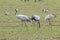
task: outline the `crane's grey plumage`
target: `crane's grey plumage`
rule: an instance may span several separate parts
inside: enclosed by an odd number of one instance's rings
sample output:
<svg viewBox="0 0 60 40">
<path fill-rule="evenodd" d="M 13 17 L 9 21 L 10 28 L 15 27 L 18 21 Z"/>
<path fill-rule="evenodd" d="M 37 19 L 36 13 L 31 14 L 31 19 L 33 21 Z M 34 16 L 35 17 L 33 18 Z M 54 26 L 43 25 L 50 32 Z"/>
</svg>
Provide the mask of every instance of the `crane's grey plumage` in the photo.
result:
<svg viewBox="0 0 60 40">
<path fill-rule="evenodd" d="M 15 9 L 16 13 L 15 11 L 15 16 L 23 22 L 25 23 L 25 26 L 27 26 L 25 22 L 31 22 L 31 20 L 28 16 L 19 14 L 17 14 L 18 9 Z"/>
<path fill-rule="evenodd" d="M 49 14 L 48 16 L 47 14 L 44 20 L 47 22 L 49 22 L 49 25 L 53 25 L 51 23 L 51 19 L 55 18 L 57 16 L 54 14 Z"/>
<path fill-rule="evenodd" d="M 32 15 L 31 21 L 32 20 L 33 20 L 38 23 L 40 29 L 40 24 L 39 20 L 40 22 L 40 17 L 37 15 Z"/>
</svg>

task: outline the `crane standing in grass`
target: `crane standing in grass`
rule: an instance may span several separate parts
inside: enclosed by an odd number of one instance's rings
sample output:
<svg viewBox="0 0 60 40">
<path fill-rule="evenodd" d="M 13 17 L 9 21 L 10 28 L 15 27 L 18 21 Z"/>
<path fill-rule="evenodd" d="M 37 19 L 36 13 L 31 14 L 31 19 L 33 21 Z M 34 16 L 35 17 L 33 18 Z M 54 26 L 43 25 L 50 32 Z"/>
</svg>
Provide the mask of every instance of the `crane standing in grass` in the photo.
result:
<svg viewBox="0 0 60 40">
<path fill-rule="evenodd" d="M 37 24 L 39 27 L 40 29 L 40 17 L 37 15 L 32 15 L 32 16 L 31 20 L 35 20 L 33 21 L 37 22 Z M 34 25 L 35 27 L 35 24 Z"/>
<path fill-rule="evenodd" d="M 18 19 L 22 20 L 20 21 L 25 23 L 25 26 L 27 26 L 26 22 L 31 22 L 31 20 L 28 16 L 19 14 L 17 14 L 18 10 L 19 9 L 15 9 L 15 15 Z M 22 26 L 23 26 L 23 25 L 22 24 Z"/>
<path fill-rule="evenodd" d="M 53 25 L 51 23 L 51 19 L 55 18 L 57 16 L 54 14 L 49 14 L 48 16 L 47 14 L 44 20 L 50 24 L 48 25 Z"/>
</svg>

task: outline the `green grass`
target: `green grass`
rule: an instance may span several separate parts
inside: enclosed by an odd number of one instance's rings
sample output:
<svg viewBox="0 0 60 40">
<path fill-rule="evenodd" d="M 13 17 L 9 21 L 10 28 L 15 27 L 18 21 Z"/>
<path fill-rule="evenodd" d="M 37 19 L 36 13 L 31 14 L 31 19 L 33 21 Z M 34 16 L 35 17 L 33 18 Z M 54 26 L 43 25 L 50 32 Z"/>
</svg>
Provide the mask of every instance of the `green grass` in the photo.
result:
<svg viewBox="0 0 60 40">
<path fill-rule="evenodd" d="M 47 8 L 47 0 L 44 0 L 40 2 L 36 2 L 36 3 L 32 0 L 29 1 L 31 2 L 25 2 L 27 3 L 23 2 L 22 2 L 19 0 L 0 0 L 0 39 L 4 39 L 4 38 L 8 40 L 12 40 L 23 39 L 21 40 L 26 39 L 34 39 L 47 38 L 56 37 L 60 37 L 60 25 L 59 27 L 60 23 L 60 0 L 48 0 L 48 8 L 51 10 L 47 13 L 49 14 L 50 13 L 54 13 L 58 16 L 54 19 L 52 20 L 55 20 L 51 23 L 54 25 L 56 26 L 52 26 L 52 31 L 50 27 L 51 26 L 44 26 L 49 24 L 47 22 L 45 25 L 44 18 L 47 14 L 42 14 L 42 11 L 41 10 L 45 8 Z M 29 16 L 30 17 L 34 14 L 36 14 L 40 16 L 41 18 L 41 28 L 37 28 L 37 25 L 36 27 L 32 26 L 31 28 L 31 23 L 28 23 L 28 27 L 27 28 L 25 27 L 21 27 L 21 25 L 19 24 L 21 24 L 20 20 L 16 18 L 14 14 L 15 13 L 14 9 L 17 8 L 19 9 L 18 14 L 24 14 Z M 10 13 L 9 16 L 5 16 L 4 13 L 5 9 L 8 9 Z M 56 21 L 56 22 L 55 23 L 55 21 Z"/>
<path fill-rule="evenodd" d="M 14 39 L 18 39 L 16 38 L 21 39 L 29 39 L 33 38 L 31 39 L 39 38 L 37 39 L 43 38 L 47 38 L 56 37 L 60 37 L 59 34 L 60 36 L 60 30 L 59 32 L 60 28 L 59 27 L 57 28 L 58 27 L 53 27 L 51 32 L 51 28 L 47 27 L 41 28 L 40 29 L 34 28 L 32 27 L 31 29 L 31 27 L 26 29 L 27 28 L 23 28 L 19 27 L 20 28 L 15 27 L 17 28 L 0 28 L 0 39 L 4 39 L 5 38 L 10 40 Z M 27 31 L 27 29 L 28 29 L 28 30 Z"/>
</svg>

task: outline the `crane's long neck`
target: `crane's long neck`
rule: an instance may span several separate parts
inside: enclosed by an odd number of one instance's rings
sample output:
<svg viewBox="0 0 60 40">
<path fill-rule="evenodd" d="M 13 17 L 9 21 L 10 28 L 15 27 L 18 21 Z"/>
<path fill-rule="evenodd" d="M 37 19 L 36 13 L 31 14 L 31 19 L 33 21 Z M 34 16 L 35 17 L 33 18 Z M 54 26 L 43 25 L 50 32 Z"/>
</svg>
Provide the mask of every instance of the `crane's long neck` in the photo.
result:
<svg viewBox="0 0 60 40">
<path fill-rule="evenodd" d="M 15 8 L 15 15 L 17 15 L 17 10 Z"/>
<path fill-rule="evenodd" d="M 35 20 L 34 16 L 33 18 L 32 16 L 31 20 Z"/>
</svg>

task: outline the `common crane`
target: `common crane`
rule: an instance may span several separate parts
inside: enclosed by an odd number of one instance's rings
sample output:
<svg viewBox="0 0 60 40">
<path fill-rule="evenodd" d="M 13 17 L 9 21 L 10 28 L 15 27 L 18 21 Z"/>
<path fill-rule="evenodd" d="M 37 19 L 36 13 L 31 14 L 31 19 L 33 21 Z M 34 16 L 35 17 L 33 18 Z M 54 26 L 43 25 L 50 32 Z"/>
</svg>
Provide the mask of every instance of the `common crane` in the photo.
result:
<svg viewBox="0 0 60 40">
<path fill-rule="evenodd" d="M 56 17 L 56 15 L 54 14 L 49 14 L 47 15 L 46 15 L 44 20 L 50 24 L 48 25 L 52 25 L 51 22 L 52 19 Z"/>
<path fill-rule="evenodd" d="M 32 16 L 31 20 L 35 20 L 33 21 L 37 22 L 37 24 L 39 27 L 40 29 L 40 17 L 37 15 L 32 15 Z"/>
<path fill-rule="evenodd" d="M 31 20 L 28 16 L 20 14 L 17 14 L 18 10 L 19 9 L 15 9 L 15 16 L 23 22 L 25 23 L 25 26 L 27 26 L 26 22 L 31 22 Z"/>
</svg>

